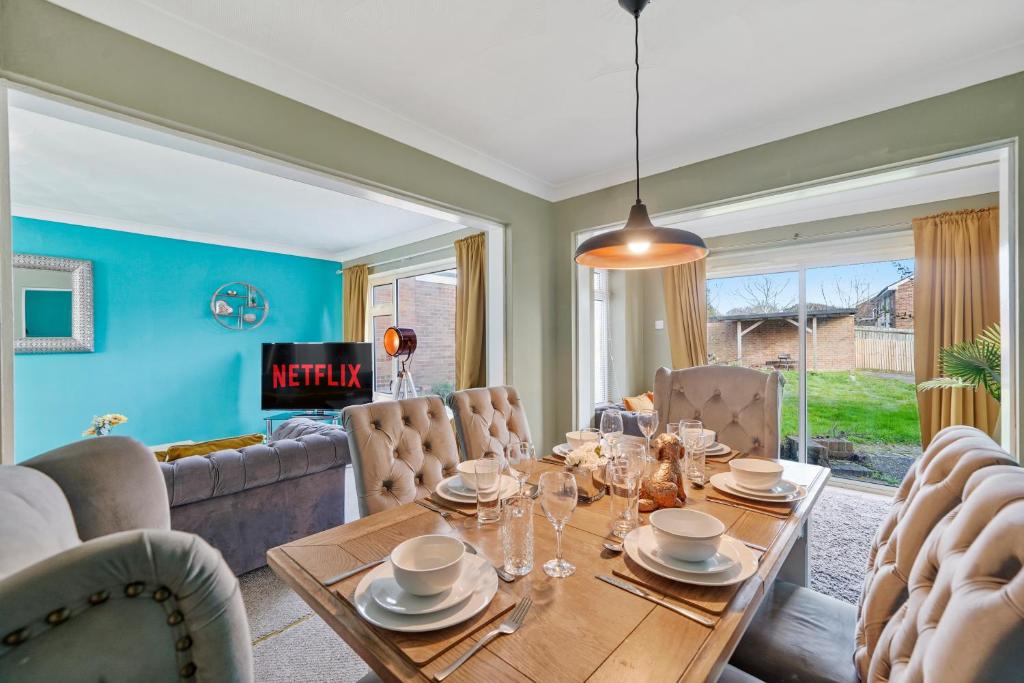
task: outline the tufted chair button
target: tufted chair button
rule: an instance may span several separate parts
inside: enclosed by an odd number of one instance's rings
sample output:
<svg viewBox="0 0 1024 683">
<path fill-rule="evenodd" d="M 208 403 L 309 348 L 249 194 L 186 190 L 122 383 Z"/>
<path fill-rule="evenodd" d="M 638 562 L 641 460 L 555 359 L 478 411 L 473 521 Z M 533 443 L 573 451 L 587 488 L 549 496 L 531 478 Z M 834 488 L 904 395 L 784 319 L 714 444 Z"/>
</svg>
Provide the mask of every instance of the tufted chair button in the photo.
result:
<svg viewBox="0 0 1024 683">
<path fill-rule="evenodd" d="M 171 595 L 171 591 L 167 587 L 163 586 L 154 591 L 153 598 L 156 601 L 161 603 L 167 600 Z"/>
<path fill-rule="evenodd" d="M 403 416 L 402 421 L 404 426 L 409 426 L 411 425 L 411 421 L 409 417 L 407 416 Z"/>
<path fill-rule="evenodd" d="M 714 397 L 719 398 L 721 397 L 722 393 L 720 389 L 716 389 L 713 394 Z"/>
<path fill-rule="evenodd" d="M 373 420 L 373 425 L 375 429 L 380 430 L 381 428 L 381 422 L 378 420 Z"/>
<path fill-rule="evenodd" d="M 418 485 L 422 485 L 423 481 L 422 475 L 416 475 L 415 478 L 415 483 Z"/>
<path fill-rule="evenodd" d="M 755 392 L 752 399 L 756 401 L 761 399 L 761 395 L 759 392 Z"/>
<path fill-rule="evenodd" d="M 693 420 L 694 419 L 701 419 L 701 413 L 698 409 L 698 411 L 695 411 Z"/>
<path fill-rule="evenodd" d="M 188 651 L 186 650 L 190 649 L 193 643 L 192 639 L 189 635 L 185 635 L 176 641 L 175 646 L 176 651 L 181 652 Z"/>
<path fill-rule="evenodd" d="M 29 629 L 24 627 L 6 634 L 2 641 L 5 646 L 13 647 L 21 644 L 27 640 L 29 635 Z"/>
<path fill-rule="evenodd" d="M 180 668 L 179 673 L 182 678 L 190 678 L 194 676 L 196 672 L 197 668 L 193 662 L 189 662 Z"/>
<path fill-rule="evenodd" d="M 761 441 L 758 436 L 754 436 L 751 440 L 752 444 L 756 447 L 760 446 L 761 445 Z"/>
<path fill-rule="evenodd" d="M 432 411 L 428 411 L 427 413 L 427 417 L 432 420 L 433 419 L 435 418 L 435 413 Z"/>
<path fill-rule="evenodd" d="M 169 626 L 175 626 L 181 623 L 185 619 L 183 614 L 180 610 L 176 610 L 169 614 L 166 621 Z"/>
<path fill-rule="evenodd" d="M 385 489 L 390 491 L 393 487 L 393 483 L 394 484 L 392 480 L 384 480 L 382 483 L 382 487 Z"/>
<path fill-rule="evenodd" d="M 88 597 L 88 601 L 91 606 L 96 606 L 105 603 L 109 599 L 110 595 L 108 591 L 99 591 L 92 594 Z"/>
<path fill-rule="evenodd" d="M 52 611 L 47 615 L 46 620 L 47 623 L 52 626 L 60 625 L 69 619 L 71 615 L 70 609 L 63 607 Z"/>
<path fill-rule="evenodd" d="M 428 451 L 428 453 L 431 449 L 431 444 L 428 440 L 423 443 L 423 447 L 424 451 Z"/>
<path fill-rule="evenodd" d="M 734 422 L 738 422 L 739 420 L 740 415 L 738 411 L 734 411 L 732 414 L 732 418 Z"/>
<path fill-rule="evenodd" d="M 143 582 L 133 582 L 126 585 L 124 591 L 125 597 L 134 598 L 140 595 L 144 591 L 145 585 Z"/>
</svg>

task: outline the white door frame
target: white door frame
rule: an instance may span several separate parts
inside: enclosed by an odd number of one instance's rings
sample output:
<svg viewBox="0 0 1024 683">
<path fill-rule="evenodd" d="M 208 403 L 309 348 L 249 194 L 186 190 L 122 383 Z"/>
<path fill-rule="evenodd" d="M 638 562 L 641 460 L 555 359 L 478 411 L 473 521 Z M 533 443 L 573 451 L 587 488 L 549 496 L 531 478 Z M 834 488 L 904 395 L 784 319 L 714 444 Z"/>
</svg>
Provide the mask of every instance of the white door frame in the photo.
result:
<svg viewBox="0 0 1024 683">
<path fill-rule="evenodd" d="M 1001 443 L 1006 450 L 1024 458 L 1024 438 L 1018 393 L 1021 387 L 1020 355 L 1024 344 L 1020 338 L 1019 304 L 1018 237 L 1012 226 L 1017 225 L 1018 201 L 1018 140 L 1008 139 L 855 172 L 708 203 L 655 215 L 657 225 L 685 228 L 690 221 L 742 209 L 776 204 L 789 198 L 818 195 L 849 187 L 859 187 L 945 171 L 981 163 L 997 163 L 999 168 L 1000 236 L 999 269 L 1001 298 L 1002 364 L 1003 380 L 1013 389 L 1005 393 L 1001 405 Z M 591 297 L 584 268 L 574 264 L 572 281 L 574 374 L 573 413 L 578 422 L 592 412 L 593 404 L 590 386 L 592 371 L 589 306 L 581 306 L 581 296 Z M 839 248 L 842 240 L 836 240 L 836 247 L 825 251 L 813 244 L 786 263 L 773 262 L 767 270 L 757 249 L 751 249 L 745 273 L 792 271 L 803 273 L 804 268 L 836 265 L 860 257 L 848 248 Z M 572 248 L 594 234 L 622 227 L 622 222 L 576 231 L 572 235 Z M 806 407 L 805 388 L 801 382 L 801 445 L 804 441 Z M 886 241 L 900 238 L 879 234 L 876 239 Z M 744 267 L 736 267 L 727 274 L 744 274 Z"/>
<path fill-rule="evenodd" d="M 8 122 L 8 82 L 0 78 L 0 464 L 15 464 L 14 441 L 14 342 L 15 338 L 12 225 L 10 187 L 9 127 Z"/>
</svg>

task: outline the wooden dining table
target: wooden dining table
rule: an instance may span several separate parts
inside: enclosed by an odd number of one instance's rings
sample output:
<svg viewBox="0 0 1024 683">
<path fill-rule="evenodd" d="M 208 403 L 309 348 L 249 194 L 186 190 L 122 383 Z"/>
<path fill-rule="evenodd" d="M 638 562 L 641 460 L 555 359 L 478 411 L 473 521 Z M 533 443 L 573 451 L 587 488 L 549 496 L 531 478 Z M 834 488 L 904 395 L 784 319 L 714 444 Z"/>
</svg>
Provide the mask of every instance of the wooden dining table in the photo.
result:
<svg viewBox="0 0 1024 683">
<path fill-rule="evenodd" d="M 495 566 L 503 564 L 499 524 L 479 525 L 471 509 L 456 506 L 444 516 L 413 501 L 269 550 L 268 565 L 385 681 L 427 680 L 473 646 L 478 639 L 498 625 L 518 600 L 529 595 L 534 603 L 519 631 L 493 640 L 447 679 L 453 681 L 716 681 L 801 534 L 829 477 L 827 468 L 781 460 L 786 478 L 806 487 L 807 496 L 794 505 L 755 505 L 712 489 L 687 486 L 685 506 L 720 518 L 730 535 L 752 548 L 759 561 L 756 573 L 747 580 L 729 587 L 704 587 L 673 582 L 650 573 L 624 556 L 602 548 L 611 537 L 610 496 L 577 507 L 563 533 L 563 556 L 577 567 L 574 575 L 562 579 L 548 578 L 540 566 L 555 555 L 555 534 L 536 500 L 534 526 L 534 569 L 513 583 L 500 582 L 498 593 L 487 610 L 465 623 L 439 631 L 414 634 L 389 631 L 370 625 L 358 613 L 351 599 L 365 571 L 328 586 L 322 583 L 345 570 L 386 556 L 399 542 L 422 534 L 446 534 L 466 540 Z M 714 626 L 705 625 L 597 579 L 598 574 L 624 578 L 670 602 L 710 619 Z M 535 482 L 541 472 L 562 467 L 548 461 L 539 463 L 531 479 Z M 710 475 L 728 468 L 728 464 L 709 461 Z"/>
</svg>

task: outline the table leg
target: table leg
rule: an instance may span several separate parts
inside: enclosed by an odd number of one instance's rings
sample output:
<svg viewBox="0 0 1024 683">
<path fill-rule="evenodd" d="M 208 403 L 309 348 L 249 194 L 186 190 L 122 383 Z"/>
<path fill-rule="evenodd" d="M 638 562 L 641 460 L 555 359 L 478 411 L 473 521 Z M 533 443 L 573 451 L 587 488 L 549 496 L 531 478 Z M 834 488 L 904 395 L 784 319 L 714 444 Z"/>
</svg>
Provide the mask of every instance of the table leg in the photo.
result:
<svg viewBox="0 0 1024 683">
<path fill-rule="evenodd" d="M 801 586 L 809 586 L 810 571 L 809 562 L 809 551 L 808 542 L 810 530 L 810 520 L 808 519 L 802 526 L 799 536 L 779 571 L 778 578 L 787 582 Z"/>
</svg>

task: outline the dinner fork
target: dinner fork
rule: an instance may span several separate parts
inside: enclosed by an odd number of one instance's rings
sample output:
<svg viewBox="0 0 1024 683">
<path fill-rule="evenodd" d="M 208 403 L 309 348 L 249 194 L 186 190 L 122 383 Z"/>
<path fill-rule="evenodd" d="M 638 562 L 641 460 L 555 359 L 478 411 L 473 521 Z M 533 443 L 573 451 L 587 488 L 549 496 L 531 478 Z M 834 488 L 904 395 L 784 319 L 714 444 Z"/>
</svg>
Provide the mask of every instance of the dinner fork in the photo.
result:
<svg viewBox="0 0 1024 683">
<path fill-rule="evenodd" d="M 443 519 L 447 520 L 452 516 L 452 512 L 443 509 L 423 499 L 419 499 L 415 502 L 421 506 L 440 515 Z"/>
<path fill-rule="evenodd" d="M 529 597 L 525 597 L 519 602 L 506 619 L 502 622 L 498 628 L 491 631 L 482 638 L 470 649 L 447 667 L 436 673 L 433 678 L 436 681 L 442 681 L 468 660 L 475 654 L 498 636 L 511 634 L 518 630 L 522 624 L 527 613 L 532 605 L 532 601 Z"/>
</svg>

